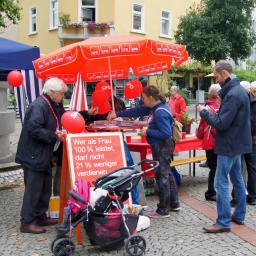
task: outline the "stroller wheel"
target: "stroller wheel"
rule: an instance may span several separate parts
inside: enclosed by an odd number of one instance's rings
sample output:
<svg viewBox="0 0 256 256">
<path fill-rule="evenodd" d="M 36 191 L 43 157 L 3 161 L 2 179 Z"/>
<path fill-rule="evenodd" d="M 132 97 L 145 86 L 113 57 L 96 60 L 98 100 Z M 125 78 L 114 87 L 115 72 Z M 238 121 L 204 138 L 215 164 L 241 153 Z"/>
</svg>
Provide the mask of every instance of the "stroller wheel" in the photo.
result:
<svg viewBox="0 0 256 256">
<path fill-rule="evenodd" d="M 65 238 L 61 238 L 57 240 L 54 242 L 53 251 L 54 256 L 68 256 L 72 255 L 75 251 L 75 245 L 73 241 L 70 238 L 66 237 Z"/>
<path fill-rule="evenodd" d="M 59 239 L 62 238 L 68 238 L 68 237 L 64 235 L 65 236 L 60 237 L 58 236 L 51 242 L 50 247 L 52 254 L 53 252 L 54 243 Z"/>
<path fill-rule="evenodd" d="M 141 255 L 145 252 L 146 246 L 146 241 L 142 236 L 138 235 L 133 235 L 129 237 L 128 237 L 125 244 L 126 250 L 129 255 L 133 256 L 137 256 Z"/>
</svg>

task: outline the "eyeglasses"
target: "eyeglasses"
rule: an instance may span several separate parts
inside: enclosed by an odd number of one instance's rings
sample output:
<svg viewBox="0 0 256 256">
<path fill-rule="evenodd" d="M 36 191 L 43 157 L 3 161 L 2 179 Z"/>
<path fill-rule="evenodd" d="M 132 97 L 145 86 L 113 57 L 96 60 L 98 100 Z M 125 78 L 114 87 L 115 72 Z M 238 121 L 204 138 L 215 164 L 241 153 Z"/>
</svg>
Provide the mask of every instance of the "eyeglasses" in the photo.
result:
<svg viewBox="0 0 256 256">
<path fill-rule="evenodd" d="M 63 96 L 65 96 L 65 94 L 66 92 L 59 91 L 55 91 L 57 92 Z"/>
</svg>

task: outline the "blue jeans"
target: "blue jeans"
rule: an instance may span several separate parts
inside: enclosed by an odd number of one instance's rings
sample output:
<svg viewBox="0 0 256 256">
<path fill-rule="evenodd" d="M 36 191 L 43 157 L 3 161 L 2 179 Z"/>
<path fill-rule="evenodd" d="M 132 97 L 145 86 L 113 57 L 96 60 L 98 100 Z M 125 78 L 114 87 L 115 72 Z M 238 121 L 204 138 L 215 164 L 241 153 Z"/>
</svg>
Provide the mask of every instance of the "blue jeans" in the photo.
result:
<svg viewBox="0 0 256 256">
<path fill-rule="evenodd" d="M 237 220 L 243 222 L 245 218 L 246 210 L 246 191 L 244 181 L 242 176 L 241 159 L 241 155 L 237 155 L 232 157 L 226 156 L 218 155 L 217 166 L 214 183 L 214 187 L 216 192 L 217 200 L 217 211 L 218 215 L 216 221 L 216 225 L 223 227 L 230 228 L 231 215 L 231 211 L 229 193 L 229 183 L 228 174 L 229 176 L 234 188 L 235 193 L 235 197 L 237 201 L 237 206 L 234 211 L 234 215 Z"/>
</svg>

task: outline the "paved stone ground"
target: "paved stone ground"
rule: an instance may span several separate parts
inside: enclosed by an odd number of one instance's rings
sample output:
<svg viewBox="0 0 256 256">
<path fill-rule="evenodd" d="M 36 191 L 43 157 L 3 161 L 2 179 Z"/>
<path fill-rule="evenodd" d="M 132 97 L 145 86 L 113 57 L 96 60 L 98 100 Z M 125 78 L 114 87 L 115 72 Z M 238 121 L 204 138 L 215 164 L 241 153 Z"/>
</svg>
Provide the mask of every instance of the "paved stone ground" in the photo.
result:
<svg viewBox="0 0 256 256">
<path fill-rule="evenodd" d="M 188 204 L 184 204 L 184 193 L 197 201 L 215 209 L 216 207 L 214 202 L 208 202 L 204 200 L 204 195 L 207 185 L 207 181 L 208 169 L 199 167 L 196 163 L 196 177 L 189 177 L 188 165 L 177 167 L 182 176 L 182 183 L 180 189 L 181 210 L 178 212 L 171 212 L 170 218 L 160 219 L 151 219 L 151 226 L 147 229 L 139 233 L 146 239 L 147 245 L 145 256 L 183 256 L 190 255 L 194 256 L 217 255 L 238 255 L 256 255 L 256 247 L 252 244 L 248 243 L 233 232 L 216 234 L 208 234 L 203 232 L 202 227 L 213 223 L 207 214 L 204 215 L 200 209 L 196 210 Z M 0 256 L 18 255 L 35 256 L 45 256 L 52 255 L 50 248 L 51 241 L 56 237 L 56 232 L 54 227 L 46 227 L 48 233 L 36 235 L 20 233 L 19 228 L 20 226 L 19 215 L 24 188 L 22 180 L 22 169 L 16 168 L 6 176 L 6 172 L 0 172 L 0 233 Z M 114 255 L 116 256 L 125 255 L 125 248 L 124 246 L 117 250 L 106 251 L 95 246 L 90 245 L 83 229 L 82 228 L 83 240 L 83 245 L 77 245 L 75 255 L 84 255 L 101 256 Z M 255 206 L 247 206 L 246 226 L 253 230 L 254 244 L 256 244 L 256 223 Z M 144 215 L 155 209 L 158 200 L 156 196 L 147 196 L 148 210 L 144 211 Z M 75 232 L 72 232 L 72 240 L 76 243 Z M 18 135 L 18 133 L 11 136 L 12 142 Z M 184 157 L 185 153 L 180 153 L 179 157 Z M 203 154 L 203 150 L 198 153 Z"/>
<path fill-rule="evenodd" d="M 170 218 L 160 219 L 151 219 L 151 227 L 139 233 L 147 240 L 147 247 L 145 255 L 151 256 L 192 255 L 196 256 L 199 255 L 256 255 L 256 247 L 246 242 L 234 233 L 210 234 L 203 233 L 202 227 L 213 222 L 205 215 L 182 202 L 182 195 L 181 198 L 181 208 L 180 212 L 172 212 Z M 24 188 L 22 182 L 19 186 L 10 188 L 0 189 L 0 194 L 1 202 L 0 213 L 2 217 L 0 220 L 1 233 L 0 240 L 0 256 L 19 255 L 37 256 L 51 255 L 50 246 L 51 241 L 55 238 L 56 234 L 54 227 L 47 227 L 47 233 L 37 235 L 19 233 L 20 222 L 19 221 L 19 214 Z M 204 202 L 204 193 L 207 183 L 207 170 L 197 167 L 197 177 L 188 177 L 186 168 L 178 169 L 182 174 L 182 184 L 181 189 L 191 196 L 215 209 L 215 202 Z M 115 255 L 125 255 L 125 249 L 123 246 L 118 250 L 107 251 L 90 245 L 83 229 L 82 228 L 83 240 L 83 245 L 77 245 L 76 251 L 75 255 L 92 255 L 96 256 Z M 246 226 L 256 231 L 255 216 L 255 207 L 248 205 L 247 210 Z M 157 196 L 147 196 L 148 210 L 144 212 L 144 216 L 150 211 L 155 209 L 157 202 Z M 72 232 L 72 239 L 76 244 L 75 232 Z"/>
</svg>

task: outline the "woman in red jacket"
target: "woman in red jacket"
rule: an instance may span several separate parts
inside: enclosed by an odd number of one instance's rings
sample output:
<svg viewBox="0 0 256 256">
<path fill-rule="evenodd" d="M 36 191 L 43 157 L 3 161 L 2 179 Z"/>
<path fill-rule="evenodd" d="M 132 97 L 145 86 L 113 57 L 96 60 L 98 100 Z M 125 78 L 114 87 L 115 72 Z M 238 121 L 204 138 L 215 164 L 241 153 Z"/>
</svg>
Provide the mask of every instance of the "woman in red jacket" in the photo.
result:
<svg viewBox="0 0 256 256">
<path fill-rule="evenodd" d="M 200 121 L 198 129 L 197 136 L 198 138 L 203 139 L 202 146 L 202 147 L 206 152 L 206 156 L 210 171 L 209 170 L 208 181 L 208 188 L 206 192 L 205 193 L 205 199 L 209 201 L 216 201 L 216 193 L 214 189 L 214 181 L 217 164 L 217 156 L 214 152 L 214 148 L 215 138 L 216 129 L 208 124 L 205 120 L 201 118 Z M 221 88 L 219 84 L 212 84 L 209 89 L 209 99 L 206 101 L 205 106 L 208 106 L 209 110 L 213 113 L 217 112 L 219 108 L 218 96 L 217 93 Z"/>
</svg>

